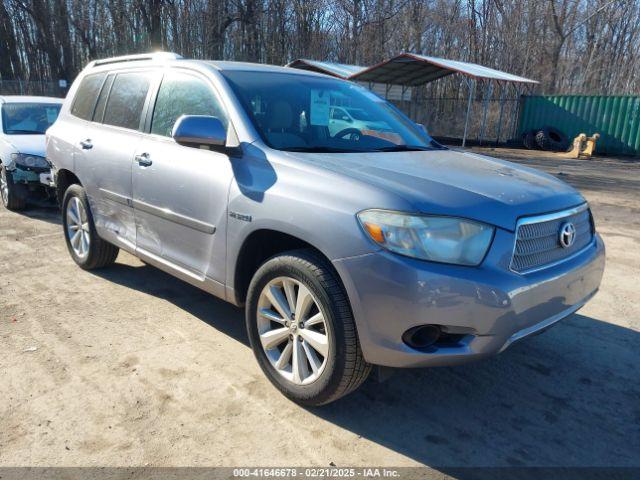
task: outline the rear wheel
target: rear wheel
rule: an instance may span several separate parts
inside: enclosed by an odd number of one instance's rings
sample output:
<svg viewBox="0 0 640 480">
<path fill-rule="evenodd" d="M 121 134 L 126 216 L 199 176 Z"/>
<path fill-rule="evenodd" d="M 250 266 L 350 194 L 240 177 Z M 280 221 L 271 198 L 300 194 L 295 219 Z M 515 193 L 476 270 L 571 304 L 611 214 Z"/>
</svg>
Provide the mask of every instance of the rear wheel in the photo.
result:
<svg viewBox="0 0 640 480">
<path fill-rule="evenodd" d="M 86 193 L 80 185 L 71 185 L 65 193 L 62 206 L 64 234 L 68 249 L 74 261 L 83 269 L 90 270 L 104 267 L 114 263 L 120 249 L 100 238 L 96 231 Z"/>
<path fill-rule="evenodd" d="M 252 280 L 247 297 L 246 320 L 251 345 L 258 362 L 268 378 L 284 395 L 303 405 L 316 406 L 331 402 L 355 390 L 367 377 L 371 368 L 364 360 L 358 340 L 355 325 L 346 294 L 329 266 L 312 251 L 300 250 L 285 253 L 272 258 L 260 267 Z"/>
<path fill-rule="evenodd" d="M 10 210 L 17 211 L 22 210 L 26 208 L 26 200 L 27 192 L 23 185 L 17 185 L 13 183 L 11 172 L 7 171 L 5 166 L 2 164 L 0 174 L 0 195 L 4 207 Z"/>
</svg>

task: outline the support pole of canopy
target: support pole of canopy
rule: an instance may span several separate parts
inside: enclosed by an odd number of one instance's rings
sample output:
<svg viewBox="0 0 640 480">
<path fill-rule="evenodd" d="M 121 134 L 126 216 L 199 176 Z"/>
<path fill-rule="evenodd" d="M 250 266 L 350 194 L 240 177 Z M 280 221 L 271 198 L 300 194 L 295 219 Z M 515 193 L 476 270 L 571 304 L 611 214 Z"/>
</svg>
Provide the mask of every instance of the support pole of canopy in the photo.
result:
<svg viewBox="0 0 640 480">
<path fill-rule="evenodd" d="M 405 106 L 405 99 L 406 85 L 402 85 L 401 88 L 401 92 L 400 105 Z M 409 103 L 408 114 L 408 116 L 411 120 L 411 106 Z"/>
<path fill-rule="evenodd" d="M 462 147 L 464 148 L 466 144 L 466 140 L 468 131 L 468 127 L 472 104 L 473 99 L 475 90 L 475 79 L 469 78 L 467 83 L 468 85 L 469 91 L 465 123 L 463 138 L 462 143 Z"/>
<path fill-rule="evenodd" d="M 479 136 L 479 144 L 482 145 L 484 139 L 489 102 L 493 92 L 493 82 L 490 80 L 488 80 L 486 89 L 484 94 L 483 103 L 483 113 Z"/>
<path fill-rule="evenodd" d="M 500 82 L 500 109 L 497 129 L 496 142 L 496 146 L 499 144 L 502 127 L 503 115 L 505 96 L 505 85 Z"/>
<path fill-rule="evenodd" d="M 512 111 L 512 137 L 515 137 L 517 134 L 518 123 L 518 119 L 520 111 L 520 105 L 521 101 L 520 97 L 521 93 L 521 89 L 518 85 L 514 85 L 515 95 L 516 97 Z"/>
<path fill-rule="evenodd" d="M 440 102 L 437 102 L 433 93 L 433 82 L 430 85 L 431 92 L 428 92 L 429 98 L 427 95 L 426 89 L 427 88 L 423 89 L 424 93 L 424 104 L 429 105 L 429 109 L 424 116 L 425 122 L 429 124 L 429 127 L 433 126 L 438 125 L 438 120 L 441 115 L 438 114 L 441 112 Z M 427 98 L 430 100 L 427 102 Z"/>
</svg>

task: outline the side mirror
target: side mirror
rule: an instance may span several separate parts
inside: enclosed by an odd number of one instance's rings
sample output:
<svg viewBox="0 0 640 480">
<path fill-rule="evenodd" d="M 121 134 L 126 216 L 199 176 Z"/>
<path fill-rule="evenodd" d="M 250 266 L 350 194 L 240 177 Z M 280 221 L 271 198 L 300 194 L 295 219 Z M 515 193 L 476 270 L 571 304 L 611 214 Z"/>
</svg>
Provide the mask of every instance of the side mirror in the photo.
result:
<svg viewBox="0 0 640 480">
<path fill-rule="evenodd" d="M 177 143 L 187 146 L 200 146 L 204 145 L 214 147 L 224 147 L 226 144 L 227 133 L 223 124 L 217 117 L 201 115 L 183 115 L 177 119 L 172 131 L 172 137 Z"/>
<path fill-rule="evenodd" d="M 416 123 L 417 127 L 425 133 L 428 133 L 426 128 L 424 124 L 420 123 Z"/>
</svg>

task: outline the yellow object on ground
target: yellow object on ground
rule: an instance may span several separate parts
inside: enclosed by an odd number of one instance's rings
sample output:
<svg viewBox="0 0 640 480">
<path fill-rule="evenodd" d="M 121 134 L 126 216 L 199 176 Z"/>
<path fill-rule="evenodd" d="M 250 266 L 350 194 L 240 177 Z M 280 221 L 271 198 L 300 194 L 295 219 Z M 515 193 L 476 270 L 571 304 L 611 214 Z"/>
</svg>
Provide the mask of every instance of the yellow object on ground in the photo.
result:
<svg viewBox="0 0 640 480">
<path fill-rule="evenodd" d="M 573 141 L 572 149 L 565 153 L 560 154 L 558 155 L 564 158 L 589 158 L 592 156 L 595 149 L 596 143 L 600 136 L 597 132 L 590 137 L 581 132 Z"/>
<path fill-rule="evenodd" d="M 590 158 L 595 150 L 596 142 L 599 138 L 601 136 L 597 133 L 595 133 L 592 137 L 588 137 L 586 140 L 586 145 L 584 149 L 580 154 L 580 155 L 585 157 L 586 158 Z"/>
</svg>

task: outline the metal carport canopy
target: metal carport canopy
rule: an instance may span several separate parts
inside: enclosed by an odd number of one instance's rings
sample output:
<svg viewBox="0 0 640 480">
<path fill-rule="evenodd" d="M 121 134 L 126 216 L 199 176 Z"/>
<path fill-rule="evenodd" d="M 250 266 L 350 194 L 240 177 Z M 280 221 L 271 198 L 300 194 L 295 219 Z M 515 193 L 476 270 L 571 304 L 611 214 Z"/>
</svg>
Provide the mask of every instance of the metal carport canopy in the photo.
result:
<svg viewBox="0 0 640 480">
<path fill-rule="evenodd" d="M 409 86 L 416 86 L 425 84 L 451 74 L 458 73 L 477 80 L 493 80 L 506 82 L 536 84 L 540 82 L 504 72 L 480 65 L 466 62 L 445 59 L 410 53 L 402 53 L 397 56 L 373 66 L 366 68 L 347 77 L 349 80 Z"/>
<path fill-rule="evenodd" d="M 287 64 L 286 67 L 294 68 L 313 71 L 326 74 L 343 79 L 347 79 L 352 76 L 366 69 L 366 67 L 354 65 L 350 65 L 331 62 L 327 62 L 305 59 L 297 59 Z"/>
<path fill-rule="evenodd" d="M 466 76 L 469 91 L 462 144 L 463 148 L 466 144 L 469 120 L 477 80 L 483 80 L 488 82 L 488 94 L 484 101 L 484 111 L 480 136 L 481 142 L 484 135 L 488 104 L 487 98 L 491 96 L 493 80 L 502 85 L 507 83 L 520 84 L 537 84 L 537 81 L 504 72 L 480 65 L 461 61 L 451 60 L 404 52 L 388 60 L 351 75 L 348 79 L 361 82 L 372 82 L 412 87 L 422 85 L 452 74 L 457 73 Z M 501 91 L 500 110 L 500 124 L 503 114 L 504 98 Z"/>
</svg>

